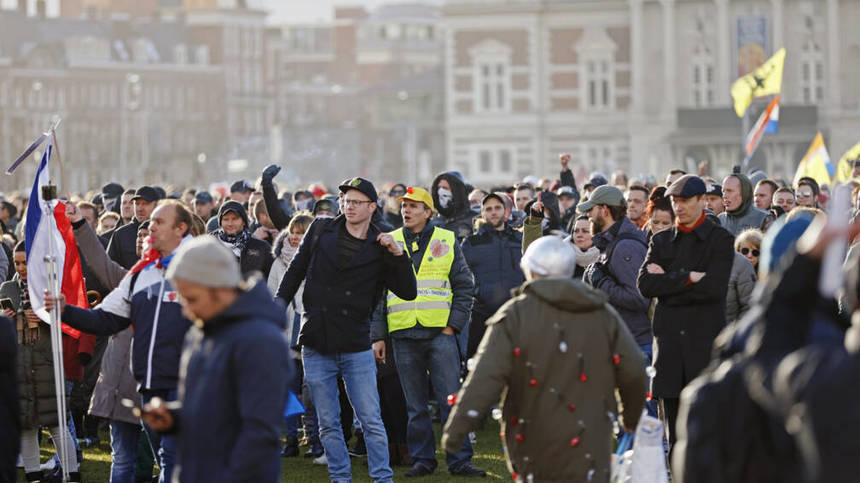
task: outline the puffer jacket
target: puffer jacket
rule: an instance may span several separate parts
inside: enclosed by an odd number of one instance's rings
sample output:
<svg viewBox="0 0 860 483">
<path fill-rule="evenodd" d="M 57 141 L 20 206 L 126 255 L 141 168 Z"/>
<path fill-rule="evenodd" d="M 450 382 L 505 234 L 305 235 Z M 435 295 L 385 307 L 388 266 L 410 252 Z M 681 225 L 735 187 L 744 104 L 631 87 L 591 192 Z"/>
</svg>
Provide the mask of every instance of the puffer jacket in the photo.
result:
<svg viewBox="0 0 860 483">
<path fill-rule="evenodd" d="M 520 267 L 522 234 L 506 224 L 504 230 L 495 230 L 487 225 L 482 226 L 475 235 L 470 236 L 464 240 L 461 247 L 465 259 L 475 277 L 476 293 L 474 311 L 485 318 L 490 316 L 510 298 L 511 290 L 521 285 L 524 281 L 524 275 Z"/>
<path fill-rule="evenodd" d="M 116 334 L 110 336 L 103 356 L 99 374 L 93 392 L 88 411 L 91 415 L 135 424 L 139 423 L 139 418 L 135 417 L 131 409 L 121 405 L 122 399 L 138 400 L 139 396 L 137 385 L 130 367 L 130 360 L 134 330 L 129 327 Z M 102 285 L 108 290 L 112 290 L 118 286 L 127 272 L 122 266 L 110 259 L 102 248 L 97 235 L 88 224 L 85 222 L 73 224 L 75 239 L 82 256 Z"/>
<path fill-rule="evenodd" d="M 644 357 L 626 326 L 601 292 L 573 279 L 540 279 L 526 283 L 516 291 L 516 295 L 487 321 L 487 331 L 477 351 L 475 367 L 460 391 L 444 429 L 442 444 L 448 451 L 457 451 L 467 433 L 477 428 L 487 411 L 502 398 L 501 436 L 505 445 L 509 470 L 520 475 L 517 481 L 584 482 L 592 469 L 601 481 L 608 478 L 613 441 L 612 424 L 606 412 L 621 412 L 622 423 L 628 428 L 635 428 L 645 403 Z M 617 405 L 616 388 L 622 405 Z"/>
<path fill-rule="evenodd" d="M 33 344 L 20 344 L 18 348 L 18 381 L 21 429 L 37 429 L 43 426 L 53 427 L 58 424 L 56 396 L 53 367 L 53 359 L 49 326 L 40 322 L 38 340 Z"/>
<path fill-rule="evenodd" d="M 735 252 L 734 261 L 732 267 L 726 299 L 726 315 L 727 323 L 738 320 L 749 310 L 753 290 L 756 283 L 756 276 L 754 268 L 747 258 L 739 253 Z"/>
</svg>

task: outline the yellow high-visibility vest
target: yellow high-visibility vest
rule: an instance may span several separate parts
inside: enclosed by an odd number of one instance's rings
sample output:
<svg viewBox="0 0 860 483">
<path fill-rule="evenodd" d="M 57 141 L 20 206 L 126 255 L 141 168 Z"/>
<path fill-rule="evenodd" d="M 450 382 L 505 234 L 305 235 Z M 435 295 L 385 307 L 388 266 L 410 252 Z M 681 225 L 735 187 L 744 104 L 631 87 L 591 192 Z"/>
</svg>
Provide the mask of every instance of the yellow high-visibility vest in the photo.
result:
<svg viewBox="0 0 860 483">
<path fill-rule="evenodd" d="M 412 301 L 403 300 L 389 290 L 387 296 L 388 326 L 389 333 L 413 327 L 417 324 L 426 327 L 443 327 L 447 326 L 453 295 L 449 279 L 450 270 L 454 260 L 454 245 L 457 239 L 453 232 L 435 227 L 416 276 L 417 286 L 417 298 Z M 396 241 L 406 250 L 406 243 L 402 228 L 390 233 Z"/>
</svg>

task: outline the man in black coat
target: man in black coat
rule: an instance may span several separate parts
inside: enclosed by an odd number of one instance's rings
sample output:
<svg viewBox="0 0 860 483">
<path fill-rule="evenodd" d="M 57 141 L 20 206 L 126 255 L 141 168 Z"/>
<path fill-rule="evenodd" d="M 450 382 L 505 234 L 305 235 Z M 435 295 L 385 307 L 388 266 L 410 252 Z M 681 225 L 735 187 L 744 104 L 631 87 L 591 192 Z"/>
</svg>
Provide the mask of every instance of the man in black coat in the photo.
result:
<svg viewBox="0 0 860 483">
<path fill-rule="evenodd" d="M 349 457 L 341 428 L 337 380 L 342 375 L 347 393 L 362 427 L 367 448 L 369 472 L 373 481 L 390 481 L 393 475 L 390 468 L 387 438 L 380 414 L 380 404 L 376 384 L 376 366 L 370 342 L 370 317 L 386 288 L 405 300 L 414 300 L 417 294 L 415 275 L 409 258 L 390 234 L 383 233 L 370 221 L 377 208 L 377 193 L 372 183 L 362 178 L 345 180 L 339 188 L 342 195 L 342 214 L 332 219 L 316 219 L 309 227 L 281 283 L 277 296 L 286 302 L 292 300 L 303 280 L 305 282 L 300 340 L 306 379 L 317 411 L 321 439 L 325 448 L 330 476 L 333 481 L 351 481 Z"/>
<path fill-rule="evenodd" d="M 149 186 L 143 186 L 138 188 L 133 199 L 135 215 L 131 222 L 117 229 L 113 234 L 107 249 L 109 257 L 126 269 L 130 269 L 139 259 L 136 252 L 137 232 L 140 224 L 149 219 L 158 202 L 162 198 L 157 190 Z"/>
<path fill-rule="evenodd" d="M 645 261 L 639 271 L 638 286 L 643 296 L 658 298 L 653 320 L 655 376 L 652 381 L 652 395 L 661 400 L 669 429 L 669 444 L 675 443 L 675 423 L 677 419 L 681 390 L 705 368 L 709 361 L 714 340 L 725 324 L 725 308 L 727 288 L 733 261 L 733 237 L 729 232 L 706 218 L 704 207 L 705 183 L 695 175 L 684 175 L 673 183 L 665 194 L 671 197 L 677 225 L 652 237 Z"/>
</svg>

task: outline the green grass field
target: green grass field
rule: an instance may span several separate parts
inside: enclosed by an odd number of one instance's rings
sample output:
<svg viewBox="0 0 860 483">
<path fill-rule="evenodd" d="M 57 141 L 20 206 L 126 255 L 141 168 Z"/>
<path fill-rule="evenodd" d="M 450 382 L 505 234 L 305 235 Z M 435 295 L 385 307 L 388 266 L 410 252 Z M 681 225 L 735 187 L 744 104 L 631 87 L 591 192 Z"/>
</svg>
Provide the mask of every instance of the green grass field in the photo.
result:
<svg viewBox="0 0 860 483">
<path fill-rule="evenodd" d="M 489 477 L 478 481 L 495 480 L 510 480 L 510 476 L 506 468 L 500 442 L 498 423 L 490 419 L 485 429 L 478 431 L 477 443 L 474 448 L 475 454 L 473 461 L 474 465 L 487 471 Z M 84 461 L 81 468 L 83 482 L 108 482 L 110 471 L 110 448 L 108 435 L 105 430 L 102 434 L 102 441 L 98 446 L 84 449 Z M 313 465 L 310 458 L 299 457 L 295 458 L 282 458 L 281 482 L 328 482 L 327 468 Z M 466 482 L 476 480 L 469 478 L 456 478 L 447 473 L 444 452 L 437 450 L 437 458 L 439 466 L 433 475 L 415 480 L 422 482 Z M 357 482 L 365 482 L 370 481 L 365 463 L 366 458 L 352 458 L 353 479 Z M 41 449 L 43 463 L 54 453 L 49 438 L 44 437 Z M 404 473 L 409 468 L 395 467 L 395 480 L 405 480 Z M 24 482 L 23 470 L 19 470 L 19 481 Z M 437 443 L 440 435 L 438 423 L 436 427 Z M 301 453 L 308 449 L 302 446 Z"/>
</svg>

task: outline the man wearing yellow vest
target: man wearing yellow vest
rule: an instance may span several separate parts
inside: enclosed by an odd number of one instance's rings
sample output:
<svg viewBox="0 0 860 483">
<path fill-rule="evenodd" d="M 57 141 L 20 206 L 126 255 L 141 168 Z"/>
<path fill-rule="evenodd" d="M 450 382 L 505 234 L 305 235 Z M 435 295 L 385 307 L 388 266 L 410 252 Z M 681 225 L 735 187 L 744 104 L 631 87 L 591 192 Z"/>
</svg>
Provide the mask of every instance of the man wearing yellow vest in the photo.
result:
<svg viewBox="0 0 860 483">
<path fill-rule="evenodd" d="M 386 335 L 390 335 L 392 352 L 404 392 L 408 413 L 407 442 L 413 466 L 404 476 L 411 477 L 431 475 L 438 464 L 435 457 L 435 438 L 428 403 L 429 381 L 438 402 L 443 426 L 450 412 L 447 396 L 458 392 L 460 385 L 460 354 L 456 335 L 467 327 L 473 302 L 474 280 L 453 232 L 429 224 L 434 208 L 432 196 L 422 188 L 410 187 L 400 200 L 404 227 L 390 233 L 410 257 L 416 274 L 418 297 L 408 302 L 387 291 L 383 314 L 374 318 L 371 332 L 374 354 L 379 362 L 386 361 Z M 446 454 L 446 462 L 450 473 L 457 476 L 482 477 L 487 473 L 471 465 L 472 446 L 466 437 L 459 452 Z"/>
</svg>

